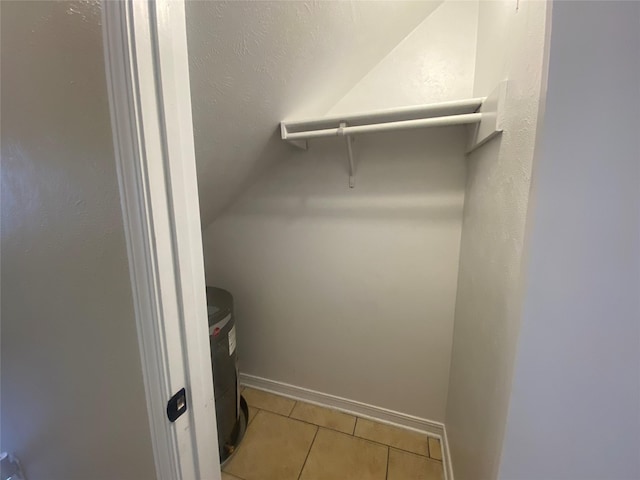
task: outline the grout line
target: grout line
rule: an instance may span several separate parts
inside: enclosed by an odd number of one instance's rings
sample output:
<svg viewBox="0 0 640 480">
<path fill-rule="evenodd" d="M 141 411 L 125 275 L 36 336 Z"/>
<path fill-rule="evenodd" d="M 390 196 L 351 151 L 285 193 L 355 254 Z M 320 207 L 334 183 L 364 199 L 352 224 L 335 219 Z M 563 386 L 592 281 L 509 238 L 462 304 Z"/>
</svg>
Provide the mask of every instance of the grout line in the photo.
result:
<svg viewBox="0 0 640 480">
<path fill-rule="evenodd" d="M 347 435 L 351 435 L 349 433 L 326 426 L 316 424 L 305 420 L 284 415 L 280 413 L 262 409 L 260 410 L 262 411 L 273 414 L 299 422 L 316 427 L 320 428 L 324 428 L 331 431 Z M 360 436 L 355 438 L 361 438 Z M 253 407 L 256 408 L 258 407 Z"/>
<path fill-rule="evenodd" d="M 316 431 L 314 435 L 313 439 L 309 447 L 306 457 L 299 474 L 297 478 L 299 480 L 300 480 L 301 477 L 305 466 L 316 438 L 319 431 L 320 426 L 316 426 Z"/>
<path fill-rule="evenodd" d="M 443 423 L 413 416 L 356 401 L 343 398 L 276 381 L 241 373 L 241 385 L 251 385 L 252 388 L 294 400 L 338 411 L 349 415 L 358 417 L 436 438 L 442 438 L 446 427 Z"/>
<path fill-rule="evenodd" d="M 431 456 L 431 447 L 430 443 L 428 444 L 429 454 L 429 458 L 435 461 L 440 462 L 444 464 L 444 455 L 442 441 L 440 440 L 434 440 L 437 441 L 439 446 L 441 459 L 437 459 Z"/>
<path fill-rule="evenodd" d="M 423 454 L 417 453 L 413 451 L 407 450 L 404 449 L 393 445 L 389 445 L 378 441 L 363 437 L 358 436 L 354 436 L 354 438 L 365 440 L 375 444 L 398 450 L 403 452 L 422 457 L 435 461 L 439 461 L 435 459 L 432 459 L 428 456 Z"/>
<path fill-rule="evenodd" d="M 372 443 L 383 446 L 396 449 L 404 452 L 431 459 L 429 456 L 424 454 L 417 453 L 413 451 L 408 450 L 392 445 L 387 444 L 382 442 L 357 435 L 355 435 L 355 429 L 357 425 L 357 421 L 361 418 L 356 416 L 356 423 L 354 426 L 354 432 L 351 434 L 338 430 L 325 426 L 315 424 L 305 420 L 294 418 L 284 415 L 280 413 L 254 407 L 259 410 L 281 416 L 281 417 L 286 418 L 297 421 L 320 428 L 324 428 L 328 430 L 332 431 L 346 435 L 350 435 L 356 438 L 371 442 Z M 428 448 L 428 439 L 427 441 L 427 450 Z M 440 460 L 432 459 L 432 460 L 436 461 Z"/>
<path fill-rule="evenodd" d="M 254 405 L 248 404 L 247 402 L 248 407 L 252 408 L 258 411 L 263 411 L 279 415 L 288 418 L 290 414 L 286 414 L 267 409 L 268 408 L 261 407 Z"/>
<path fill-rule="evenodd" d="M 376 446 L 380 446 L 388 448 L 395 448 L 404 452 L 418 456 L 425 457 L 423 455 L 417 454 L 413 452 L 407 451 L 385 444 L 363 437 L 357 436 L 352 436 L 352 438 L 363 441 L 367 442 Z M 351 436 L 350 434 L 330 429 L 326 427 L 319 426 L 319 428 L 323 428 L 326 430 L 347 436 Z"/>
<path fill-rule="evenodd" d="M 266 393 L 270 395 L 290 400 L 298 403 L 315 406 L 340 413 L 358 419 L 367 420 L 377 424 L 384 425 L 399 429 L 405 431 L 411 432 L 431 438 L 441 439 L 444 435 L 428 430 L 409 426 L 399 423 L 382 419 L 375 416 L 370 416 L 347 409 L 342 408 L 334 405 L 329 405 L 320 401 L 302 399 L 298 396 L 278 392 L 266 387 L 262 387 L 244 386 L 245 389 Z M 426 421 L 430 423 L 438 423 L 435 428 L 441 430 L 444 425 L 437 422 Z M 417 418 L 415 420 L 427 420 Z"/>
<path fill-rule="evenodd" d="M 252 417 L 249 413 L 249 417 L 247 420 L 247 430 L 249 425 L 250 425 L 257 415 L 257 414 L 262 410 L 256 407 L 247 405 L 249 408 L 255 411 L 254 415 Z"/>
<path fill-rule="evenodd" d="M 233 477 L 238 479 L 239 480 L 247 480 L 243 477 L 241 477 L 237 475 L 230 474 L 227 472 L 221 471 L 221 473 L 227 473 L 227 474 L 232 476 Z"/>
<path fill-rule="evenodd" d="M 256 391 L 261 393 L 265 393 L 271 396 L 286 400 L 293 401 L 293 405 L 291 409 L 288 414 L 284 415 L 278 412 L 275 412 L 266 408 L 251 405 L 245 397 L 245 401 L 247 401 L 247 406 L 266 411 L 288 417 L 292 414 L 298 401 L 278 394 L 250 387 L 244 386 L 241 394 L 245 390 L 251 390 Z"/>
<path fill-rule="evenodd" d="M 428 458 L 432 458 L 431 455 L 431 451 L 429 439 L 427 437 L 427 456 Z"/>
<path fill-rule="evenodd" d="M 273 414 L 278 415 L 282 417 L 297 421 L 310 425 L 322 428 L 325 428 L 329 430 L 348 435 L 354 436 L 356 422 L 354 422 L 353 432 L 351 433 L 345 432 L 325 425 L 321 425 L 302 419 L 294 417 L 290 417 L 293 411 L 288 415 L 278 412 L 261 408 L 254 406 L 248 404 L 249 407 L 254 409 L 258 411 L 262 411 Z M 358 416 L 350 415 L 357 420 Z M 362 437 L 355 437 L 358 438 L 364 438 Z M 304 401 L 300 403 L 305 403 Z"/>
<path fill-rule="evenodd" d="M 443 464 L 443 462 L 434 458 L 429 457 L 424 455 L 418 454 L 414 452 L 406 450 L 393 446 L 389 446 L 389 448 L 398 451 L 398 452 L 405 453 L 409 455 L 417 456 L 423 458 L 432 462 Z M 376 442 L 374 442 L 380 445 L 384 445 L 385 444 L 380 444 Z"/>
<path fill-rule="evenodd" d="M 387 457 L 386 470 L 386 474 L 385 479 L 388 480 L 389 467 L 390 453 L 390 447 L 387 447 Z"/>
<path fill-rule="evenodd" d="M 399 447 L 381 442 L 382 441 L 375 440 L 357 435 L 355 435 L 355 427 L 353 437 L 358 438 L 372 442 L 376 444 L 385 446 L 408 453 L 427 458 L 431 459 L 428 454 L 422 454 Z M 427 438 L 427 453 L 428 451 L 428 435 Z M 435 462 L 439 460 L 433 459 Z M 361 418 L 357 416 L 358 420 Z M 378 421 L 373 423 L 379 423 Z"/>
<path fill-rule="evenodd" d="M 353 428 L 353 433 L 350 434 L 343 431 L 334 429 L 330 427 L 320 425 L 304 420 L 298 418 L 294 418 L 290 416 L 294 409 L 287 415 L 269 410 L 252 407 L 259 411 L 261 410 L 287 418 L 320 428 L 325 428 L 331 431 L 348 435 L 380 445 L 402 451 L 408 453 L 427 458 L 434 461 L 439 462 L 444 464 L 443 461 L 431 458 L 429 454 L 429 448 L 428 439 L 430 436 L 423 432 L 423 434 L 427 440 L 427 454 L 421 454 L 392 445 L 387 444 L 382 442 L 357 435 L 355 435 L 357 424 L 361 417 L 350 414 L 346 414 L 355 417 L 356 421 Z M 365 419 L 367 420 L 380 425 L 388 425 L 374 420 Z M 288 398 L 277 394 L 272 393 L 272 395 L 284 398 Z M 296 405 L 299 401 L 295 400 Z M 303 404 L 307 402 L 299 402 Z"/>
</svg>

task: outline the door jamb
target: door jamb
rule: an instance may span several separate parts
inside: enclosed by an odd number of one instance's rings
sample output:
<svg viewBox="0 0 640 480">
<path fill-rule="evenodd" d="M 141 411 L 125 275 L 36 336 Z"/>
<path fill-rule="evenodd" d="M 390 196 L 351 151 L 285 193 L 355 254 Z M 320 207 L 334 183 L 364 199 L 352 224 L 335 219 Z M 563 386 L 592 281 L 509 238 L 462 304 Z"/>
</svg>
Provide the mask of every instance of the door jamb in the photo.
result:
<svg viewBox="0 0 640 480">
<path fill-rule="evenodd" d="M 115 2 L 103 2 L 103 38 L 115 152 L 141 360 L 156 473 L 159 480 L 220 480 L 214 398 L 207 324 L 204 269 L 193 135 L 184 0 L 145 1 L 126 0 Z M 187 413 L 171 424 L 166 415 L 166 401 L 183 386 L 187 389 Z"/>
</svg>

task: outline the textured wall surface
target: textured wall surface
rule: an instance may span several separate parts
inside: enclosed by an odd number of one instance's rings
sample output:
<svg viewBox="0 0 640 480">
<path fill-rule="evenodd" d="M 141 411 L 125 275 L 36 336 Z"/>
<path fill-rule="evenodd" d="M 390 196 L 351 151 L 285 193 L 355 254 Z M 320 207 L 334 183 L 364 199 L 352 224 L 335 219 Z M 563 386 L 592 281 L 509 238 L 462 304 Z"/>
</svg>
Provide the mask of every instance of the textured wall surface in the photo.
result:
<svg viewBox="0 0 640 480">
<path fill-rule="evenodd" d="M 205 232 L 208 283 L 228 288 L 236 297 L 239 355 L 243 372 L 434 420 L 444 420 L 452 333 L 465 176 L 464 128 L 447 129 L 419 130 L 359 137 L 354 145 L 358 163 L 355 189 L 349 189 L 344 142 L 333 139 L 314 142 L 309 151 L 284 160 L 268 172 Z"/>
<path fill-rule="evenodd" d="M 456 1 L 449 0 L 444 2 L 410 33 L 330 110 L 330 114 L 336 114 L 431 103 L 469 98 L 473 95 L 478 15 L 478 0 Z"/>
<path fill-rule="evenodd" d="M 500 475 L 504 480 L 571 479 L 598 479 L 623 480 L 640 478 L 640 135 L 640 2 L 555 2 L 553 8 L 548 89 L 543 125 L 534 168 L 529 253 L 522 324 Z"/>
<path fill-rule="evenodd" d="M 475 95 L 487 95 L 504 77 L 509 79 L 506 107 L 505 130 L 500 139 L 493 140 L 473 153 L 469 158 L 454 331 L 446 421 L 456 480 L 496 479 L 508 406 L 516 344 L 520 321 L 521 292 L 520 288 L 521 268 L 531 173 L 541 92 L 544 81 L 543 68 L 545 42 L 546 3 L 520 0 L 518 11 L 514 1 L 480 2 L 475 89 Z"/>
<path fill-rule="evenodd" d="M 416 2 L 404 1 L 360 2 L 351 0 L 342 2 L 222 1 L 187 2 L 187 18 L 195 141 L 202 221 L 204 228 L 263 172 L 284 157 L 289 148 L 279 139 L 279 122 L 288 117 L 324 114 L 404 37 L 440 4 L 441 0 Z"/>
<path fill-rule="evenodd" d="M 448 384 L 465 174 L 464 149 L 466 138 L 463 127 L 361 136 L 354 142 L 357 162 L 356 188 L 349 190 L 345 141 L 333 139 L 312 142 L 309 151 L 286 148 L 278 162 L 204 232 L 208 282 L 231 289 L 237 299 L 240 352 L 244 372 L 427 418 L 443 421 Z M 445 2 L 390 52 L 330 111 L 358 111 L 472 96 L 478 3 L 474 2 Z M 373 3 L 358 4 L 369 9 Z"/>
<path fill-rule="evenodd" d="M 21 459 L 30 480 L 153 479 L 155 475 L 127 261 L 111 133 L 98 2 L 1 2 L 2 128 L 1 155 L 2 298 L 1 377 L 2 425 L 1 450 L 12 451 Z"/>
</svg>

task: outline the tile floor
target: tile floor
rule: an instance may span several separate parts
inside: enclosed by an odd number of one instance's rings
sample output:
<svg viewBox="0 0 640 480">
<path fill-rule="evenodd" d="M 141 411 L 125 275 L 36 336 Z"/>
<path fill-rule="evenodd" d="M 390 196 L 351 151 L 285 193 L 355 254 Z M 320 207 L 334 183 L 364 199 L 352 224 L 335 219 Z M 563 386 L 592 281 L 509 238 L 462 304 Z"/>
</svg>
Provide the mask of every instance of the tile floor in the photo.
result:
<svg viewBox="0 0 640 480">
<path fill-rule="evenodd" d="M 438 439 L 414 432 L 372 421 L 253 389 L 245 388 L 243 394 L 249 406 L 250 417 L 247 432 L 239 449 L 223 469 L 222 480 L 443 480 L 442 452 Z"/>
</svg>

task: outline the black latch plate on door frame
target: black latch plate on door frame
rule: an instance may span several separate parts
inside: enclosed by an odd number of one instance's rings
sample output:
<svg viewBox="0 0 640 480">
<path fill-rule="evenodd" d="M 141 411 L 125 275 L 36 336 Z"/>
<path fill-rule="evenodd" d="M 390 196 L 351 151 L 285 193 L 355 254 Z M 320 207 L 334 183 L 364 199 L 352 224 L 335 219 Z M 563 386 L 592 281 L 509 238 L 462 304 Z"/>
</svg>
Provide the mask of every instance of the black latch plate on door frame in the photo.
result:
<svg viewBox="0 0 640 480">
<path fill-rule="evenodd" d="M 178 418 L 187 410 L 187 406 L 186 391 L 184 387 L 175 394 L 167 403 L 167 415 L 170 422 L 174 422 Z"/>
</svg>

